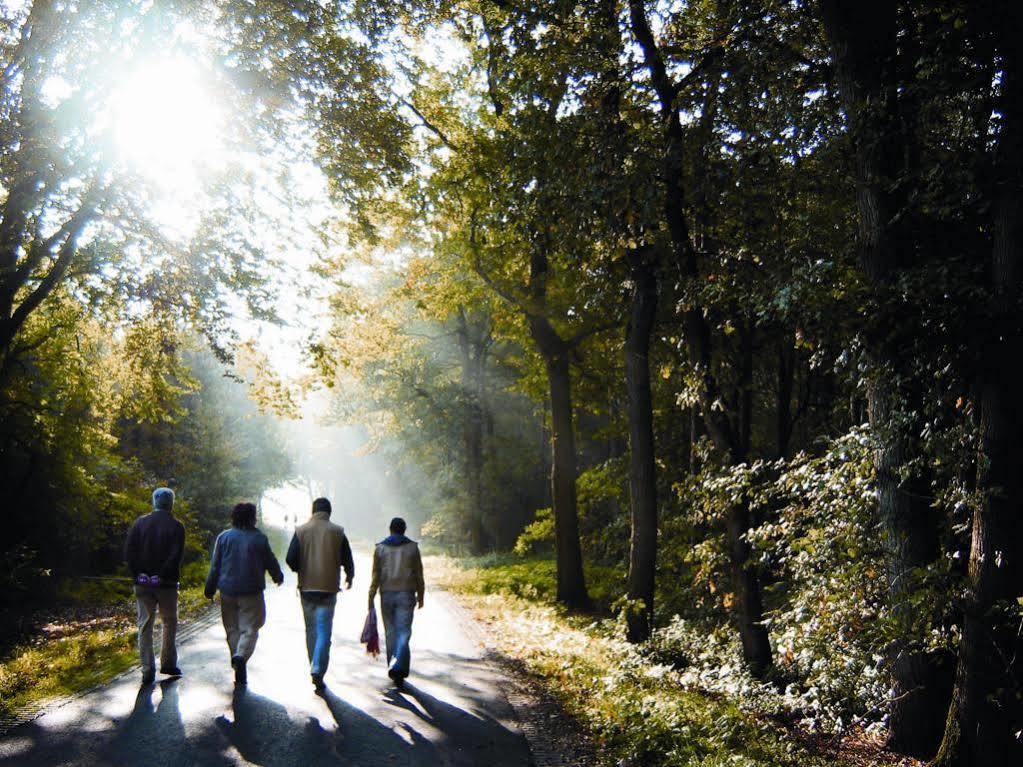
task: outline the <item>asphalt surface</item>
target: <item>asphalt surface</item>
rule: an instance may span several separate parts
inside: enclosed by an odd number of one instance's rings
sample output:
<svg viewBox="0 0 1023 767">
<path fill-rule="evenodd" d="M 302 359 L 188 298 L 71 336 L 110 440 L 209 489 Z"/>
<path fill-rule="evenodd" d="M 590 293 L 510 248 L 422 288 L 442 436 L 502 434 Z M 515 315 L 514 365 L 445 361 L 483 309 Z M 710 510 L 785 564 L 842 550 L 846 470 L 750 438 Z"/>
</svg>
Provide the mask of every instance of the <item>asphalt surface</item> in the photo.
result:
<svg viewBox="0 0 1023 767">
<path fill-rule="evenodd" d="M 498 670 L 482 660 L 483 651 L 458 607 L 444 594 L 427 591 L 425 609 L 415 615 L 412 643 L 412 673 L 401 692 L 387 679 L 384 659 L 367 656 L 358 640 L 365 616 L 368 559 L 356 556 L 356 588 L 339 596 L 325 693 L 317 696 L 310 681 L 301 609 L 293 578 L 266 591 L 268 617 L 249 667 L 248 686 L 235 690 L 223 628 L 219 621 L 178 648 L 183 678 L 140 687 L 140 673 L 128 674 L 7 733 L 0 741 L 0 767 L 31 765 L 131 765 L 161 767 L 193 765 L 320 765 L 447 767 L 526 767 L 533 763 L 527 743 L 502 689 L 506 681 Z"/>
</svg>

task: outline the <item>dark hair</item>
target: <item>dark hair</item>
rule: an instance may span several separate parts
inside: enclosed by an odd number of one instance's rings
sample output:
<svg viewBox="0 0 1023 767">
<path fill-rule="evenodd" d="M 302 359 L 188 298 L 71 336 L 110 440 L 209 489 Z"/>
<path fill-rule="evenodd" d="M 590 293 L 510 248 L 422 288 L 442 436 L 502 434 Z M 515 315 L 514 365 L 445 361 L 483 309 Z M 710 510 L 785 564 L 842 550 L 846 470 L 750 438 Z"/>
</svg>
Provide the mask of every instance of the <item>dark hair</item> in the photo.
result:
<svg viewBox="0 0 1023 767">
<path fill-rule="evenodd" d="M 251 528 L 255 527 L 257 514 L 257 508 L 253 503 L 247 502 L 243 502 L 235 505 L 231 514 L 233 526 L 239 528 Z"/>
<path fill-rule="evenodd" d="M 399 517 L 396 517 L 391 520 L 389 528 L 391 533 L 398 535 L 403 535 L 407 528 L 405 520 Z"/>
<path fill-rule="evenodd" d="M 327 498 L 321 497 L 314 500 L 312 506 L 312 513 L 324 512 L 330 515 L 331 511 L 332 511 L 330 502 Z"/>
</svg>

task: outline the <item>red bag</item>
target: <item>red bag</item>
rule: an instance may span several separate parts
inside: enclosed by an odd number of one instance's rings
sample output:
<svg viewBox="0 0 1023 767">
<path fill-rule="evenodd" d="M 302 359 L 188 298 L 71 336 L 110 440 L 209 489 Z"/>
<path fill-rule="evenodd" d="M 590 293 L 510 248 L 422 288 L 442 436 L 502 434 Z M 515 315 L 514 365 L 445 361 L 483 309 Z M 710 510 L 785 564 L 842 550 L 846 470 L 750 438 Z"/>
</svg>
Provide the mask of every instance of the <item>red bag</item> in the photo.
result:
<svg viewBox="0 0 1023 767">
<path fill-rule="evenodd" d="M 366 652 L 375 657 L 379 655 L 380 649 L 379 636 L 377 626 L 377 620 L 375 608 L 371 607 L 368 612 L 361 635 L 360 642 L 366 645 Z"/>
</svg>

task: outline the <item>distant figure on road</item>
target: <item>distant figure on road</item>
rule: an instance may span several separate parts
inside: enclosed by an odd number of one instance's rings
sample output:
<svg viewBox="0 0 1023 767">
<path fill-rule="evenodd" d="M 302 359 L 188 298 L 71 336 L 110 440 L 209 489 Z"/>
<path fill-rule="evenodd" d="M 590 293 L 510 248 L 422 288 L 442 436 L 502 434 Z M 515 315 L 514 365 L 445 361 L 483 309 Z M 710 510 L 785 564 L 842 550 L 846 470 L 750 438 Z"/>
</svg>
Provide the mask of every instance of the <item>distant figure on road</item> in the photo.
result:
<svg viewBox="0 0 1023 767">
<path fill-rule="evenodd" d="M 217 537 L 205 586 L 205 596 L 211 600 L 219 588 L 221 595 L 221 614 L 235 674 L 235 685 L 245 685 L 247 681 L 246 663 L 254 652 L 259 630 L 265 624 L 266 614 L 263 592 L 265 588 L 265 573 L 269 573 L 274 583 L 280 586 L 283 582 L 283 574 L 266 536 L 256 528 L 257 509 L 253 503 L 238 503 L 232 511 L 232 527 L 224 531 Z"/>
<path fill-rule="evenodd" d="M 138 646 L 142 668 L 142 685 L 154 682 L 156 669 L 153 645 L 153 627 L 158 610 L 163 628 L 163 636 L 160 657 L 160 672 L 173 677 L 181 677 L 181 672 L 177 665 L 176 633 L 177 623 L 178 584 L 185 537 L 183 524 L 173 516 L 174 491 L 162 486 L 154 491 L 152 497 L 153 512 L 135 520 L 128 533 L 125 546 L 125 560 L 135 583 L 134 587 L 137 603 Z"/>
<path fill-rule="evenodd" d="M 373 608 L 375 596 L 379 588 L 381 595 L 381 615 L 384 628 L 387 659 L 389 664 L 388 676 L 401 688 L 410 670 L 410 650 L 409 646 L 414 609 L 417 604 L 421 610 L 424 598 L 424 579 L 422 562 L 418 544 L 405 536 L 406 524 L 402 518 L 395 517 L 390 523 L 390 535 L 376 545 L 373 558 L 372 577 L 369 593 L 369 609 Z"/>
<path fill-rule="evenodd" d="M 333 620 L 337 597 L 340 587 L 340 570 L 344 569 L 347 588 L 351 588 L 355 570 L 350 545 L 342 527 L 330 522 L 331 504 L 327 498 L 318 498 L 313 502 L 311 520 L 296 528 L 286 556 L 287 565 L 297 573 L 306 630 L 306 641 L 312 681 L 318 692 L 324 688 L 324 676 L 328 667 Z"/>
</svg>

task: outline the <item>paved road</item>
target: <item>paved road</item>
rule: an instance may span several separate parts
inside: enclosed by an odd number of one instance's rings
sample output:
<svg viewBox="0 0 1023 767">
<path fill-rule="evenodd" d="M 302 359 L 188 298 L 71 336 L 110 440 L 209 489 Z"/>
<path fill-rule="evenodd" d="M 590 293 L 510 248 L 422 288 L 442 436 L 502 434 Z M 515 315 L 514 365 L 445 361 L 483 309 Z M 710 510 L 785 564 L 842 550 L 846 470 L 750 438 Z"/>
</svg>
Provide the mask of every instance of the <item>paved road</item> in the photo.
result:
<svg viewBox="0 0 1023 767">
<path fill-rule="evenodd" d="M 219 622 L 187 641 L 179 650 L 183 678 L 140 689 L 139 675 L 134 672 L 14 730 L 0 740 L 0 767 L 31 765 L 133 765 L 159 767 L 194 765 L 330 765 L 443 767 L 526 767 L 532 764 L 529 749 L 503 693 L 500 673 L 481 660 L 482 649 L 465 631 L 465 619 L 446 595 L 427 592 L 426 608 L 414 618 L 412 674 L 402 693 L 392 688 L 383 660 L 367 657 L 357 639 L 365 614 L 368 560 L 360 555 L 356 561 L 356 588 L 340 596 L 325 695 L 316 696 L 309 679 L 301 611 L 293 580 L 267 590 L 268 621 L 249 667 L 249 686 L 235 693 L 223 630 Z"/>
</svg>

